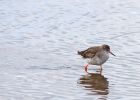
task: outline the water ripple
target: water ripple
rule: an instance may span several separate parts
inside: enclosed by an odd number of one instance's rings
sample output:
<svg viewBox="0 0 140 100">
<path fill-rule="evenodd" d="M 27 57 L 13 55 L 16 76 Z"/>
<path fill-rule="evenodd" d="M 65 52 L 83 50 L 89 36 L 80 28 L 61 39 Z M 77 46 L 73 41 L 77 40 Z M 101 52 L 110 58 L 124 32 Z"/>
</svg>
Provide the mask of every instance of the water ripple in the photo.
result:
<svg viewBox="0 0 140 100">
<path fill-rule="evenodd" d="M 41 0 L 12 1 L 0 0 L 0 21 L 1 19 L 0 28 L 0 83 L 0 99 L 5 100 L 59 100 L 100 100 L 140 100 L 140 81 L 139 77 L 140 67 L 139 69 L 140 61 L 140 32 L 139 28 L 140 20 L 139 16 L 140 14 L 140 4 L 138 0 L 133 1 L 131 0 L 124 1 L 120 0 L 115 1 L 113 0 L 87 0 L 83 1 L 75 0 L 55 0 L 39 1 Z M 77 55 L 77 50 L 84 50 L 90 46 L 99 45 L 101 44 L 109 44 L 112 51 L 118 56 L 114 57 L 110 56 L 108 62 L 104 64 L 102 73 L 95 72 L 99 68 L 96 66 L 91 66 L 88 71 L 93 73 L 88 74 L 84 73 L 83 66 L 86 62 Z"/>
</svg>

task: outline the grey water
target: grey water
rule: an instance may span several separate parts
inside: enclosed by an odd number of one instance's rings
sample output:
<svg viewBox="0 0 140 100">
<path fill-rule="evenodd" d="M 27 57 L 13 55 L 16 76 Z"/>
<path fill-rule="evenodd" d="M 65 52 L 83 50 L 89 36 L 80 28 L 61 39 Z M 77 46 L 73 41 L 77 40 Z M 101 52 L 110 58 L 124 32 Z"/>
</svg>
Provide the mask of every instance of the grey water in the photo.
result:
<svg viewBox="0 0 140 100">
<path fill-rule="evenodd" d="M 140 0 L 0 0 L 0 100 L 140 100 L 140 30 Z M 86 61 L 77 54 L 77 50 L 83 50 L 91 46 L 100 45 L 102 44 L 107 44 L 111 46 L 111 50 L 117 56 L 115 57 L 110 55 L 110 59 L 103 65 L 103 70 L 101 73 L 98 66 L 89 66 L 89 74 L 85 73 L 83 67 Z"/>
</svg>

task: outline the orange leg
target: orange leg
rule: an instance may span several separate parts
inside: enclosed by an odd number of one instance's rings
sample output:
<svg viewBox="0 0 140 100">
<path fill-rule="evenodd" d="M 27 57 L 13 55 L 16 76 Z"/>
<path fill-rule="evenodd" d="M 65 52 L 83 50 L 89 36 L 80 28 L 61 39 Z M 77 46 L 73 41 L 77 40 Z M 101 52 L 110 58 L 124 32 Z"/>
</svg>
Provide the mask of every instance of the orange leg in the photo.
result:
<svg viewBox="0 0 140 100">
<path fill-rule="evenodd" d="M 88 65 L 87 63 L 84 67 L 85 71 L 87 72 Z"/>
</svg>

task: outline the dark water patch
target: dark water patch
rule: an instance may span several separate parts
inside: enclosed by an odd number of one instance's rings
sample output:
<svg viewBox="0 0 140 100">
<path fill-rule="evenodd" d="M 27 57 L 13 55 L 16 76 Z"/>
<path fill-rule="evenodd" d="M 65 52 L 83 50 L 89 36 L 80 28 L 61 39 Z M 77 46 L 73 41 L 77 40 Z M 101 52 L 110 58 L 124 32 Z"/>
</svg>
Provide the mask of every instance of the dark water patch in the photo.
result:
<svg viewBox="0 0 140 100">
<path fill-rule="evenodd" d="M 94 93 L 94 95 L 108 95 L 109 93 L 109 82 L 106 80 L 108 79 L 101 74 L 99 73 L 88 73 L 87 75 L 83 75 L 79 80 L 78 84 L 79 84 L 85 88 L 85 90 L 88 90 Z M 89 93 L 87 94 L 91 94 L 93 93 Z"/>
</svg>

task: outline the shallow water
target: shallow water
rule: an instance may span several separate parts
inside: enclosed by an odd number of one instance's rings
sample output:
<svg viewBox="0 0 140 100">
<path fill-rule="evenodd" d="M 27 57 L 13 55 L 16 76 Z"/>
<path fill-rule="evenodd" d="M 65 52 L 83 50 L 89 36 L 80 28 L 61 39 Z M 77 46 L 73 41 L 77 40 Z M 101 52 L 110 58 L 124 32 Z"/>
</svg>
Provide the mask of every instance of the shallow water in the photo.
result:
<svg viewBox="0 0 140 100">
<path fill-rule="evenodd" d="M 86 100 L 140 100 L 140 67 L 139 69 L 140 61 L 140 12 L 140 0 L 134 0 L 85 0 L 83 1 L 79 0 L 0 0 L 0 71 L 0 99 L 3 100 Z M 77 55 L 77 50 L 82 50 L 87 48 L 90 46 L 100 45 L 101 44 L 110 44 L 112 52 L 117 55 L 116 57 L 110 56 L 110 59 L 104 64 L 102 73 L 99 71 L 99 67 L 95 66 L 89 67 L 89 74 L 85 73 L 83 69 L 83 66 L 85 62 L 81 57 Z"/>
</svg>

